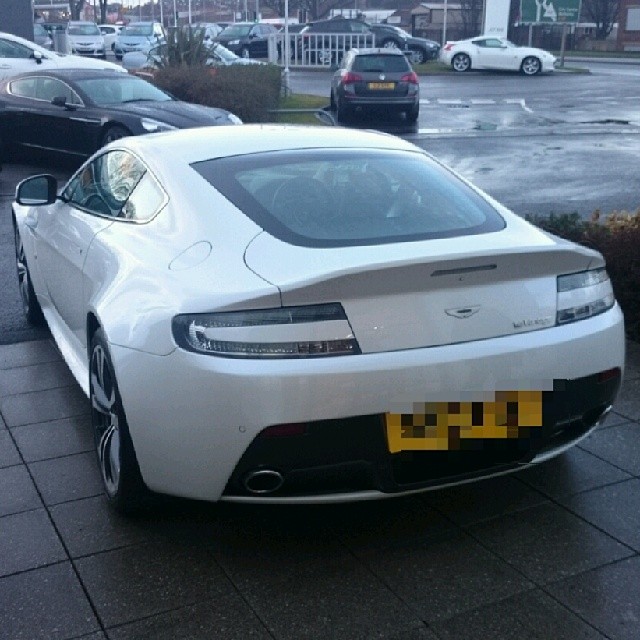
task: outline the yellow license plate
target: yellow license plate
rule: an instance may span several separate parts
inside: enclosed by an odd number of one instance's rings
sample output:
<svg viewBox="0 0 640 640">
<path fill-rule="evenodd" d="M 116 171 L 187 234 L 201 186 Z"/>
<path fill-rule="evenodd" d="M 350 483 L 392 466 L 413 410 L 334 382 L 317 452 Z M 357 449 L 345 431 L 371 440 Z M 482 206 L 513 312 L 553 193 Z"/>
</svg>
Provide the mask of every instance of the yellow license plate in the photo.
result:
<svg viewBox="0 0 640 640">
<path fill-rule="evenodd" d="M 476 439 L 515 439 L 528 436 L 529 428 L 542 427 L 542 391 L 508 391 L 495 393 L 493 401 L 473 402 L 431 402 L 414 404 L 413 413 L 387 413 L 385 417 L 388 445 L 390 453 L 397 453 L 403 451 L 437 451 L 460 450 L 462 441 Z"/>
<path fill-rule="evenodd" d="M 395 87 L 395 83 L 391 82 L 383 83 L 385 82 L 371 82 L 367 84 L 369 90 L 393 90 Z"/>
</svg>

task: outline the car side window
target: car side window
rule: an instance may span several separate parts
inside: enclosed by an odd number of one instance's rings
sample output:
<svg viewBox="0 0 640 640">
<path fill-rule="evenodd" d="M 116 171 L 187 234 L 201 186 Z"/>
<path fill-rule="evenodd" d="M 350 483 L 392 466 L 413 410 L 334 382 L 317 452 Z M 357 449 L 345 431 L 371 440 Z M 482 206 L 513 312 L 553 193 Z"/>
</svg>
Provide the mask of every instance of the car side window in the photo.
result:
<svg viewBox="0 0 640 640">
<path fill-rule="evenodd" d="M 15 96 L 34 99 L 36 98 L 37 77 L 29 77 L 23 79 L 11 81 L 9 85 L 9 92 Z"/>
<path fill-rule="evenodd" d="M 139 181 L 128 198 L 123 207 L 121 217 L 128 220 L 143 221 L 147 221 L 154 217 L 161 207 L 165 199 L 164 193 L 152 175 L 147 171 Z"/>
<path fill-rule="evenodd" d="M 55 78 L 45 77 L 39 77 L 37 83 L 36 98 L 44 101 L 51 102 L 54 98 L 64 97 L 68 105 L 81 105 L 82 102 L 75 92 L 65 83 Z"/>
<path fill-rule="evenodd" d="M 8 40 L 0 39 L 0 57 L 5 58 L 11 58 L 18 59 L 31 58 L 33 53 L 31 49 L 23 45 Z"/>
<path fill-rule="evenodd" d="M 126 217 L 123 208 L 128 198 L 146 172 L 144 165 L 135 156 L 125 151 L 117 150 L 102 154 L 90 162 L 76 175 L 63 192 L 63 196 L 69 203 L 94 214 L 113 217 Z"/>
<path fill-rule="evenodd" d="M 485 40 L 476 40 L 471 43 L 479 47 L 486 47 L 487 45 L 487 41 Z"/>
</svg>

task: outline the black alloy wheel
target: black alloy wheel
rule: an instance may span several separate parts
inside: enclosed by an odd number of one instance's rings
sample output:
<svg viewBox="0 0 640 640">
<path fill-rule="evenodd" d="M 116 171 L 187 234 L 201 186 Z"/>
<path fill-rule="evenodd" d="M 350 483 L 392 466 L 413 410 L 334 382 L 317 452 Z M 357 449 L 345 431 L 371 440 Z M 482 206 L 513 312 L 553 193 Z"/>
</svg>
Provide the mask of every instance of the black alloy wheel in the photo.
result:
<svg viewBox="0 0 640 640">
<path fill-rule="evenodd" d="M 110 125 L 105 131 L 102 136 L 99 148 L 109 143 L 114 141 L 131 135 L 130 131 L 124 127 L 120 125 Z"/>
</svg>

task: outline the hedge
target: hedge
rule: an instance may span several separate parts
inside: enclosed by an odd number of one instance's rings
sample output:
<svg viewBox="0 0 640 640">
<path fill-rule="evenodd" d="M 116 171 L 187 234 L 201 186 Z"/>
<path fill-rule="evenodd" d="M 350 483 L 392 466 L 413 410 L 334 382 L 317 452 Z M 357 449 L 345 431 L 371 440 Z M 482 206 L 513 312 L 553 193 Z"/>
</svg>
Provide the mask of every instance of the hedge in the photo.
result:
<svg viewBox="0 0 640 640">
<path fill-rule="evenodd" d="M 583 220 L 577 213 L 569 214 L 553 214 L 547 217 L 543 216 L 529 216 L 528 220 L 543 229 L 557 235 L 595 249 L 603 255 L 607 263 L 607 270 L 610 276 L 616 297 L 625 315 L 625 323 L 628 337 L 640 342 L 640 208 L 634 213 L 624 212 L 612 212 L 604 217 L 597 209 L 589 220 Z"/>
<path fill-rule="evenodd" d="M 269 122 L 272 118 L 270 111 L 277 108 L 281 90 L 281 69 L 275 65 L 260 65 L 248 64 L 213 67 L 183 66 L 158 69 L 153 74 L 153 83 L 180 100 L 225 109 L 240 117 L 245 123 L 256 122 Z"/>
</svg>

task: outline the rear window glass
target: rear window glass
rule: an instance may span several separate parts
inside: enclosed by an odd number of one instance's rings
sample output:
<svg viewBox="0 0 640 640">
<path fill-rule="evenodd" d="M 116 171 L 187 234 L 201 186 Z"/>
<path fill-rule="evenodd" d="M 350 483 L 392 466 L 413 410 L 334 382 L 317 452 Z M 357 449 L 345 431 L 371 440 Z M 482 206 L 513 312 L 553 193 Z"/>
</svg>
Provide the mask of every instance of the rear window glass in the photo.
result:
<svg viewBox="0 0 640 640">
<path fill-rule="evenodd" d="M 258 225 L 274 236 L 291 244 L 315 247 L 370 245 L 487 233 L 504 228 L 504 222 L 496 210 L 468 186 L 426 155 L 419 152 L 402 152 L 379 150 L 315 150 L 273 152 L 206 160 L 191 165 L 198 173 Z"/>
<path fill-rule="evenodd" d="M 402 72 L 411 70 L 409 63 L 404 55 L 386 55 L 373 54 L 369 55 L 357 55 L 353 61 L 352 70 L 362 72 Z"/>
</svg>

